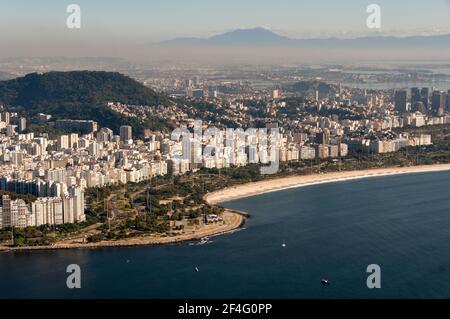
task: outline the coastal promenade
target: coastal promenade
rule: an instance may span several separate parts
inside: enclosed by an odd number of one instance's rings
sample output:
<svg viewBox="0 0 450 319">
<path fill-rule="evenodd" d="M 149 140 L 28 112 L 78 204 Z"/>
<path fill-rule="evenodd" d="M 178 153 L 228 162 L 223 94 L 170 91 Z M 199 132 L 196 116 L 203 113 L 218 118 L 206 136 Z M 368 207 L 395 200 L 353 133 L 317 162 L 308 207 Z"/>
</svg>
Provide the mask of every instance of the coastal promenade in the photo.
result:
<svg viewBox="0 0 450 319">
<path fill-rule="evenodd" d="M 24 246 L 18 247 L 0 246 L 0 252 L 5 251 L 34 251 L 43 250 L 66 249 L 90 249 L 108 247 L 123 247 L 134 246 L 157 245 L 199 240 L 204 237 L 218 235 L 232 231 L 242 226 L 245 221 L 243 214 L 238 213 L 228 210 L 223 213 L 224 224 L 213 224 L 200 227 L 194 231 L 172 236 L 145 236 L 113 241 L 103 241 L 95 243 L 79 243 L 61 242 L 46 246 Z"/>
</svg>

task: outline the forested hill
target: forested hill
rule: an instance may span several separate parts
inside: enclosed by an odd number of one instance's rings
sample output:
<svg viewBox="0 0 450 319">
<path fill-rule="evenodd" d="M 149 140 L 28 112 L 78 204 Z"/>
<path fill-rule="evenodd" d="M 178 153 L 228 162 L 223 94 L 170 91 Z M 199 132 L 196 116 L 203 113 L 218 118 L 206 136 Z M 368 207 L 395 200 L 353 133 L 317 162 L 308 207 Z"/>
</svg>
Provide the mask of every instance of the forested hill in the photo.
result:
<svg viewBox="0 0 450 319">
<path fill-rule="evenodd" d="M 101 125 L 117 130 L 120 125 L 126 124 L 139 125 L 130 119 L 125 118 L 110 110 L 105 106 L 108 101 L 142 105 L 163 105 L 168 102 L 167 98 L 146 87 L 138 82 L 124 75 L 114 72 L 92 71 L 73 71 L 69 72 L 51 72 L 43 74 L 32 73 L 20 78 L 6 81 L 0 81 L 0 104 L 17 107 L 26 110 L 28 116 L 41 112 L 51 114 L 56 118 L 85 119 L 91 119 L 97 121 Z M 148 128 L 157 129 L 165 123 L 147 123 Z M 141 130 L 144 128 L 139 126 L 136 130 Z"/>
</svg>

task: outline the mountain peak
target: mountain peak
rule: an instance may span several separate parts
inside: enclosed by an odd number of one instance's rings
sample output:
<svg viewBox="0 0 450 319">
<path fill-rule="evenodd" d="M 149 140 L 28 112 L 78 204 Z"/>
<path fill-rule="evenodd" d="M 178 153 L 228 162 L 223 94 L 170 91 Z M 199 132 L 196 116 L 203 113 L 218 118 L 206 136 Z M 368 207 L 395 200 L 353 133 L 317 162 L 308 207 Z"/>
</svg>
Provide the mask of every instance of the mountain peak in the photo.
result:
<svg viewBox="0 0 450 319">
<path fill-rule="evenodd" d="M 231 45 L 235 44 L 242 45 L 244 44 L 249 45 L 267 45 L 282 44 L 290 41 L 290 39 L 279 35 L 266 28 L 260 27 L 245 29 L 238 29 L 218 35 L 209 38 L 208 40 L 214 44 L 222 44 Z"/>
<path fill-rule="evenodd" d="M 279 36 L 272 31 L 267 27 L 254 27 L 252 28 L 239 28 L 229 31 L 226 32 L 222 34 L 216 35 L 209 38 L 219 37 L 231 34 L 237 35 L 235 34 L 261 34 Z"/>
<path fill-rule="evenodd" d="M 178 46 L 228 46 L 232 47 L 271 46 L 276 46 L 299 47 L 306 48 L 310 47 L 315 48 L 353 48 L 357 47 L 362 48 L 379 48 L 418 47 L 425 47 L 429 48 L 438 47 L 449 47 L 450 43 L 449 41 L 450 35 L 418 36 L 401 37 L 387 36 L 369 36 L 357 38 L 328 38 L 324 39 L 320 38 L 312 39 L 294 39 L 280 35 L 265 27 L 257 27 L 253 28 L 241 28 L 230 31 L 207 38 L 178 38 L 161 43 Z"/>
<path fill-rule="evenodd" d="M 171 44 L 189 44 L 187 43 L 198 45 L 198 44 L 211 45 L 237 45 L 241 46 L 264 45 L 282 45 L 291 43 L 293 40 L 275 33 L 266 27 L 257 27 L 253 28 L 241 28 L 226 32 L 222 34 L 215 35 L 208 38 L 178 38 L 165 42 Z"/>
</svg>

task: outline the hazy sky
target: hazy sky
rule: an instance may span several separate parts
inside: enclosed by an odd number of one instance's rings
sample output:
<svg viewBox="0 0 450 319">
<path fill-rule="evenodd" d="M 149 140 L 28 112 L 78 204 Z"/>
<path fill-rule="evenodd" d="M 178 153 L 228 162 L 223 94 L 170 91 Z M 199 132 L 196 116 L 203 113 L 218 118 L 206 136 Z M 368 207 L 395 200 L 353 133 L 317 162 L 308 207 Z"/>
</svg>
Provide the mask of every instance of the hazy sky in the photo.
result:
<svg viewBox="0 0 450 319">
<path fill-rule="evenodd" d="M 25 38 L 39 36 L 62 35 L 68 32 L 65 25 L 67 14 L 64 10 L 68 4 L 75 3 L 80 5 L 82 10 L 82 31 L 93 37 L 107 36 L 136 39 L 160 40 L 180 36 L 196 36 L 203 37 L 241 27 L 266 26 L 277 32 L 296 37 L 309 37 L 333 35 L 347 35 L 371 34 L 365 25 L 367 14 L 365 10 L 368 4 L 377 3 L 382 7 L 382 30 L 387 33 L 418 33 L 434 31 L 450 31 L 450 1 L 442 0 L 415 1 L 399 0 L 347 0 L 343 1 L 329 0 L 315 0 L 311 1 L 293 0 L 131 0 L 124 1 L 104 0 L 77 0 L 73 1 L 51 0 L 32 1 L 28 0 L 0 0 L 0 24 L 2 36 Z"/>
<path fill-rule="evenodd" d="M 366 27 L 366 6 L 373 3 L 381 5 L 382 29 L 380 33 L 402 35 L 440 33 L 450 33 L 450 0 L 430 0 L 426 1 L 402 0 L 347 0 L 343 1 L 329 0 L 199 0 L 129 0 L 125 1 L 105 0 L 0 0 L 0 51 L 2 55 L 13 54 L 27 55 L 31 51 L 36 54 L 62 54 L 76 50 L 82 51 L 94 46 L 99 49 L 99 54 L 106 54 L 120 46 L 140 45 L 183 36 L 205 37 L 239 28 L 265 26 L 280 34 L 298 38 L 323 37 L 329 36 L 350 37 L 377 33 Z M 74 2 L 81 6 L 82 18 L 82 26 L 80 30 L 71 30 L 66 27 L 66 6 Z"/>
</svg>

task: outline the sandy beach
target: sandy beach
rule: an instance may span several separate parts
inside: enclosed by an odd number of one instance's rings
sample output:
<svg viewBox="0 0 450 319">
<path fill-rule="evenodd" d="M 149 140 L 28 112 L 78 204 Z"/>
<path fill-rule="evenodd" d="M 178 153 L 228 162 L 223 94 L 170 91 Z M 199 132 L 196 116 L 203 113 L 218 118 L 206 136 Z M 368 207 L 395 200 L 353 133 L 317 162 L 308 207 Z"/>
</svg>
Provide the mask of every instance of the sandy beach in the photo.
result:
<svg viewBox="0 0 450 319">
<path fill-rule="evenodd" d="M 276 178 L 255 182 L 239 185 L 227 188 L 210 193 L 205 196 L 205 200 L 212 205 L 238 199 L 291 188 L 295 188 L 327 183 L 346 181 L 367 178 L 395 175 L 445 171 L 450 171 L 450 164 L 436 164 L 434 165 L 429 165 L 405 167 L 396 167 L 338 172 Z M 0 246 L 0 251 L 23 251 L 65 249 L 95 248 L 108 247 L 120 247 L 144 245 L 155 245 L 197 240 L 201 239 L 202 237 L 223 234 L 238 229 L 245 222 L 245 218 L 244 214 L 239 213 L 226 210 L 223 215 L 225 223 L 208 225 L 191 232 L 173 236 L 146 236 L 114 241 L 103 241 L 95 243 L 73 243 L 63 242 L 54 244 L 50 246 L 14 247 Z"/>
<path fill-rule="evenodd" d="M 319 174 L 296 176 L 282 177 L 244 184 L 216 191 L 206 195 L 205 200 L 212 205 L 238 199 L 281 190 L 309 186 L 319 184 L 336 182 L 375 177 L 394 175 L 433 172 L 446 171 L 450 171 L 450 164 L 436 164 L 432 165 L 426 165 L 406 167 L 396 167 L 338 172 Z"/>
<path fill-rule="evenodd" d="M 148 245 L 155 245 L 175 243 L 189 241 L 199 240 L 204 237 L 218 235 L 235 230 L 242 226 L 245 221 L 245 217 L 241 214 L 226 210 L 222 216 L 226 224 L 215 224 L 207 225 L 193 232 L 172 236 L 163 237 L 159 236 L 146 236 L 114 241 L 104 241 L 93 243 L 58 243 L 48 246 L 32 246 L 14 247 L 0 246 L 0 251 L 32 251 L 43 250 L 66 249 L 90 249 L 108 247 L 122 247 Z"/>
</svg>

